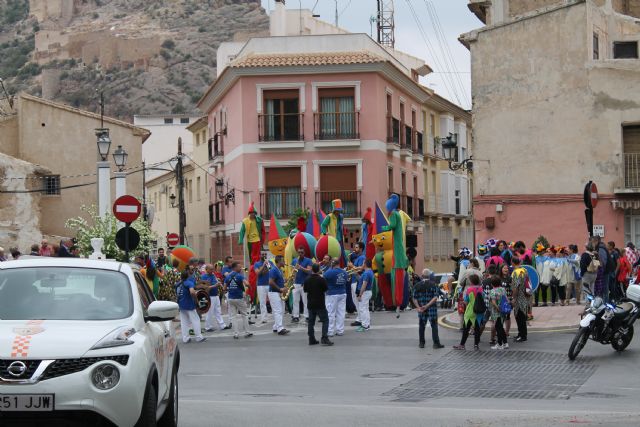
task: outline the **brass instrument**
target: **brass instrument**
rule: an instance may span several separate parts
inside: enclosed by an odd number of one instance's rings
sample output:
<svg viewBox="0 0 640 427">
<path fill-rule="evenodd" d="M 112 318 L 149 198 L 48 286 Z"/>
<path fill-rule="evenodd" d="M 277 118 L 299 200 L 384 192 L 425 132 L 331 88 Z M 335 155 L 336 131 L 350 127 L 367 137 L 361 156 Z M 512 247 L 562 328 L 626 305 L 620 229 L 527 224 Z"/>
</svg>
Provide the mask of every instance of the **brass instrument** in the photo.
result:
<svg viewBox="0 0 640 427">
<path fill-rule="evenodd" d="M 288 299 L 291 292 L 294 287 L 295 274 L 291 273 L 285 284 L 285 292 L 281 293 L 280 296 L 282 301 L 286 301 Z"/>
</svg>

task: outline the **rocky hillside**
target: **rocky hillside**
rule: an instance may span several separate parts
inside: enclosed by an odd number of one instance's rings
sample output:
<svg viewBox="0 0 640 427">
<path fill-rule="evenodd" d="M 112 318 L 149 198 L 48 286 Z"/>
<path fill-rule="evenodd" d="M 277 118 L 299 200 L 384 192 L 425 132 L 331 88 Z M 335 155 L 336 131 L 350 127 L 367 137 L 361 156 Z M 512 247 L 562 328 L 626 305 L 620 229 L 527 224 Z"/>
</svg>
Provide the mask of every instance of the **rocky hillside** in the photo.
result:
<svg viewBox="0 0 640 427">
<path fill-rule="evenodd" d="M 268 34 L 268 17 L 256 0 L 0 0 L 0 74 L 11 94 L 23 91 L 96 112 L 96 89 L 104 89 L 107 114 L 129 120 L 133 114 L 177 113 L 194 111 L 195 104 L 216 74 L 216 49 L 222 41 L 244 41 L 250 36 Z"/>
</svg>

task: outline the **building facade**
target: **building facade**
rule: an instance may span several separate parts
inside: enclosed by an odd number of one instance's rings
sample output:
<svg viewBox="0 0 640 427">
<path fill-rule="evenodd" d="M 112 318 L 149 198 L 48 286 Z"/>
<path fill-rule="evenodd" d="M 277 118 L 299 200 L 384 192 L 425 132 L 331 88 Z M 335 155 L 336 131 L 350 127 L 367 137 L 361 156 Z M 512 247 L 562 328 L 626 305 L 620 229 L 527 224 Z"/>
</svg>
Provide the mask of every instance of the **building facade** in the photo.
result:
<svg viewBox="0 0 640 427">
<path fill-rule="evenodd" d="M 447 259 L 457 245 L 468 244 L 470 227 L 469 180 L 465 173 L 452 173 L 443 160 L 438 138 L 458 133 L 462 155 L 467 155 L 471 115 L 419 83 L 420 77 L 432 71 L 422 60 L 392 49 L 383 48 L 365 34 L 350 34 L 329 24 L 314 23 L 310 14 L 286 9 L 277 1 L 271 24 L 272 37 L 254 38 L 245 43 L 223 43 L 218 51 L 218 77 L 201 99 L 199 107 L 208 116 L 211 211 L 211 249 L 214 259 L 229 255 L 239 259 L 245 258 L 244 247 L 236 244 L 241 222 L 252 202 L 267 222 L 272 213 L 284 223 L 300 209 L 329 212 L 332 199 L 342 199 L 345 212 L 346 248 L 350 249 L 360 236 L 361 217 L 376 201 L 382 206 L 392 192 L 400 194 L 402 207 L 412 218 L 406 234 L 415 235 L 418 268 L 435 263 L 438 268 L 450 268 Z M 232 188 L 235 193 L 235 203 L 230 203 L 214 189 L 218 181 L 223 194 Z"/>
<path fill-rule="evenodd" d="M 600 201 L 594 212 L 594 223 L 604 238 L 621 244 L 625 241 L 640 243 L 640 96 L 640 63 L 638 55 L 640 0 L 572 0 L 566 1 L 493 0 L 470 2 L 470 8 L 487 26 L 462 36 L 460 40 L 471 50 L 472 71 L 474 160 L 475 158 L 474 207 L 476 238 L 481 241 L 489 237 L 526 241 L 529 245 L 540 234 L 557 244 L 584 243 L 587 235 L 584 212 L 583 188 L 590 179 L 598 185 Z"/>
<path fill-rule="evenodd" d="M 68 236 L 70 231 L 64 227 L 66 219 L 82 215 L 81 206 L 97 205 L 96 176 L 98 155 L 95 130 L 101 127 L 100 115 L 26 94 L 18 96 L 12 112 L 0 121 L 0 153 L 36 165 L 37 169 L 49 171 L 38 173 L 38 182 L 33 182 L 23 190 L 40 191 L 40 233 L 46 236 Z M 109 128 L 112 144 L 108 159 L 112 172 L 117 170 L 111 155 L 119 144 L 129 153 L 127 167 L 139 167 L 141 163 L 141 145 L 151 132 L 120 120 L 104 117 L 104 127 Z M 127 193 L 137 197 L 142 196 L 142 173 L 132 171 L 127 177 Z M 115 183 L 112 179 L 111 200 L 115 198 Z M 16 193 L 16 200 L 24 196 Z M 0 242 L 4 246 L 9 246 L 8 242 Z M 3 221 L 14 219 L 2 217 Z"/>
</svg>

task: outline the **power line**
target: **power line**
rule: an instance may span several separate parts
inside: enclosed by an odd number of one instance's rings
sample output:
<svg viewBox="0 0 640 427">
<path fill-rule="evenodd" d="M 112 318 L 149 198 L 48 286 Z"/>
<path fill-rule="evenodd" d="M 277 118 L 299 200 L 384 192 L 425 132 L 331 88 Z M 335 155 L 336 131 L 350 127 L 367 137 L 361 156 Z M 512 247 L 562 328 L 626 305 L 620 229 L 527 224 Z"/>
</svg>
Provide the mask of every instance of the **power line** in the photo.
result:
<svg viewBox="0 0 640 427">
<path fill-rule="evenodd" d="M 409 0 L 405 0 L 412 14 L 421 35 L 426 46 L 438 68 L 447 70 L 447 66 L 442 66 L 441 62 L 432 45 L 422 25 L 413 6 Z M 452 84 L 451 76 L 447 74 L 444 76 L 448 77 L 442 79 L 448 92 L 455 97 L 458 103 L 461 104 L 460 98 L 456 89 L 455 84 Z"/>
</svg>

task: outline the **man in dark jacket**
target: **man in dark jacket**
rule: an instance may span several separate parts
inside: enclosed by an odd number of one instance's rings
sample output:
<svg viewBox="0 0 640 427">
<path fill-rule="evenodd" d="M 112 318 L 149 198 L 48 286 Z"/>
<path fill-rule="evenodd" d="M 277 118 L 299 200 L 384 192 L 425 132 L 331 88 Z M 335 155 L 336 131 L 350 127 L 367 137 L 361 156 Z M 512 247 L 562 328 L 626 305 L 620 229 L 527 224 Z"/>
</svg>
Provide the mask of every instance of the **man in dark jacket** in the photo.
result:
<svg viewBox="0 0 640 427">
<path fill-rule="evenodd" d="M 70 249 L 73 245 L 73 240 L 68 238 L 63 238 L 60 243 L 60 247 L 58 253 L 58 257 L 73 257 L 75 256 L 71 253 Z"/>
<path fill-rule="evenodd" d="M 325 303 L 325 293 L 328 288 L 327 282 L 320 274 L 320 266 L 317 264 L 312 264 L 312 274 L 304 281 L 303 288 L 304 292 L 307 293 L 308 313 L 308 331 L 309 345 L 314 345 L 319 344 L 315 337 L 314 327 L 317 316 L 322 324 L 322 332 L 321 343 L 330 347 L 334 343 L 328 339 L 328 329 L 329 323 L 328 314 Z"/>
</svg>

